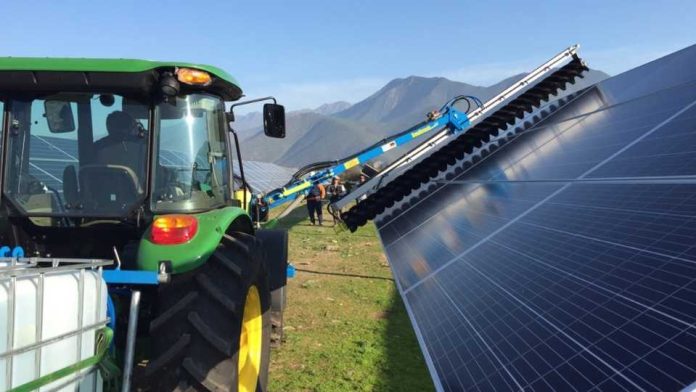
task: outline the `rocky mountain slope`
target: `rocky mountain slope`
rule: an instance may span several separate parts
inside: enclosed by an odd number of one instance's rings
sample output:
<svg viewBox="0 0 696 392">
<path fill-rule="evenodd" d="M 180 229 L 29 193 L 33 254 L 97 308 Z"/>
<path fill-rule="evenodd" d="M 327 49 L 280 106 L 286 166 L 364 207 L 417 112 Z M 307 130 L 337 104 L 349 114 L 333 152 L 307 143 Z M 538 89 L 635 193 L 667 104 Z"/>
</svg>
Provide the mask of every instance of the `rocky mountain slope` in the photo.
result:
<svg viewBox="0 0 696 392">
<path fill-rule="evenodd" d="M 251 113 L 237 118 L 234 127 L 238 129 L 243 140 L 243 158 L 271 162 L 287 166 L 298 167 L 312 162 L 338 159 L 349 155 L 423 120 L 427 112 L 437 108 L 456 95 L 473 95 L 484 101 L 492 97 L 525 75 L 521 74 L 509 77 L 493 85 L 485 87 L 450 80 L 440 77 L 425 77 L 413 76 L 393 80 L 367 98 L 352 105 L 342 102 L 323 105 L 313 110 L 290 111 L 286 115 L 287 139 L 272 139 L 264 137 L 260 131 L 261 113 Z M 565 93 L 588 87 L 609 76 L 601 71 L 591 70 Z"/>
</svg>

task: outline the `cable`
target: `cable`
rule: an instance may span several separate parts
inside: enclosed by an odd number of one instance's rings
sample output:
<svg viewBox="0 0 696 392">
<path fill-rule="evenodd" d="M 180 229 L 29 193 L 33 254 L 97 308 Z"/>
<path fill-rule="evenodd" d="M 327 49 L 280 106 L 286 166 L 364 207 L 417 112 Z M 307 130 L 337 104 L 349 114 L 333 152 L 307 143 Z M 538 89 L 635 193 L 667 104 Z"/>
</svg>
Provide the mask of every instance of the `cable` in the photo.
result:
<svg viewBox="0 0 696 392">
<path fill-rule="evenodd" d="M 474 96 L 464 95 L 460 95 L 453 98 L 443 105 L 440 111 L 442 113 L 454 106 L 457 102 L 461 101 L 465 101 L 467 103 L 467 107 L 464 111 L 465 113 L 469 114 L 472 107 L 472 102 L 478 108 L 484 106 L 480 99 Z"/>
<path fill-rule="evenodd" d="M 308 173 L 337 165 L 342 160 L 336 160 L 332 161 L 325 161 L 312 163 L 304 166 L 299 169 L 292 175 L 292 179 L 288 184 L 299 179 Z"/>
</svg>

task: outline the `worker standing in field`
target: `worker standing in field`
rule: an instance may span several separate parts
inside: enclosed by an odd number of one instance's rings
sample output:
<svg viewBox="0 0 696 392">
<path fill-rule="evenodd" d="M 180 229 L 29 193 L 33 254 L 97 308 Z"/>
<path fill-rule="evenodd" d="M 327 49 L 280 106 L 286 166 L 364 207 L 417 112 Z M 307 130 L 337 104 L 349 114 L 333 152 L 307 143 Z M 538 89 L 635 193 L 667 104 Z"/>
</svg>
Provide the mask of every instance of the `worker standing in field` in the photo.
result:
<svg viewBox="0 0 696 392">
<path fill-rule="evenodd" d="M 321 184 L 315 184 L 310 190 L 306 198 L 309 217 L 311 224 L 315 226 L 315 213 L 318 220 L 318 224 L 321 226 L 323 223 L 322 201 L 326 195 L 325 187 Z"/>
<path fill-rule="evenodd" d="M 332 216 L 334 225 L 337 223 L 337 218 L 342 210 L 334 208 L 332 204 L 342 198 L 346 193 L 346 189 L 338 176 L 334 176 L 331 183 L 327 188 L 327 194 L 330 202 L 329 207 L 329 211 Z"/>
</svg>

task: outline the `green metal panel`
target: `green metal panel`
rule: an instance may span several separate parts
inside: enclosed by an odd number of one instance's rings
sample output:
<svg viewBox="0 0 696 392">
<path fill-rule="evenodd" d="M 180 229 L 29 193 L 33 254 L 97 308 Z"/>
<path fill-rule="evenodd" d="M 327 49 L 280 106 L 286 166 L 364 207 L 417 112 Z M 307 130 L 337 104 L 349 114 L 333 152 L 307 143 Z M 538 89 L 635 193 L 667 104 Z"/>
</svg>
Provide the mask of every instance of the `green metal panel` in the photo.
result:
<svg viewBox="0 0 696 392">
<path fill-rule="evenodd" d="M 146 232 L 140 242 L 137 259 L 138 269 L 145 270 L 157 271 L 159 262 L 165 260 L 172 261 L 173 273 L 183 273 L 194 269 L 203 264 L 210 257 L 217 247 L 228 227 L 238 218 L 248 217 L 247 212 L 238 207 L 228 207 L 194 215 L 198 218 L 198 231 L 192 240 L 184 244 L 172 245 L 160 245 L 150 242 L 150 227 Z"/>
<path fill-rule="evenodd" d="M 134 73 L 143 72 L 160 68 L 180 67 L 193 68 L 206 71 L 218 78 L 241 89 L 235 78 L 225 71 L 213 66 L 180 62 L 166 62 L 131 59 L 103 59 L 81 58 L 41 58 L 19 57 L 0 57 L 0 71 L 41 71 L 74 72 L 130 72 Z"/>
</svg>

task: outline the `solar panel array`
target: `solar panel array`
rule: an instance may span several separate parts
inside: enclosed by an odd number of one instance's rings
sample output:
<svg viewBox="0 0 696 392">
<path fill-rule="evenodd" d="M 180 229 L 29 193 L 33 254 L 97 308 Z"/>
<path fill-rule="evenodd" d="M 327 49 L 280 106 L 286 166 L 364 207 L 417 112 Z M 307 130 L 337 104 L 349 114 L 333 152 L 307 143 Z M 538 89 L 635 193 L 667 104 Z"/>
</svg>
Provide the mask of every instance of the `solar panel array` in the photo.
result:
<svg viewBox="0 0 696 392">
<path fill-rule="evenodd" d="M 68 165 L 78 165 L 78 159 L 77 144 L 75 140 L 56 137 L 40 136 L 32 135 L 30 140 L 31 156 L 29 173 L 53 189 L 62 191 L 63 168 Z M 244 160 L 244 166 L 245 176 L 247 181 L 255 191 L 262 192 L 268 191 L 282 186 L 289 181 L 295 169 L 264 162 Z M 189 165 L 178 152 L 163 150 L 160 155 L 162 164 L 166 166 L 176 166 Z M 234 170 L 235 174 L 239 175 L 239 166 L 235 161 Z"/>
<path fill-rule="evenodd" d="M 381 239 L 438 390 L 530 390 L 678 391 L 696 381 L 696 45 L 598 84 L 449 181 L 430 184 L 429 190 L 400 210 L 388 210 L 376 221 Z"/>
<path fill-rule="evenodd" d="M 258 161 L 250 161 L 244 160 L 244 171 L 247 181 L 255 191 L 261 192 L 265 192 L 279 188 L 285 185 L 292 177 L 296 170 L 295 168 L 290 168 L 270 163 Z M 239 175 L 239 166 L 234 166 L 235 174 Z"/>
</svg>

